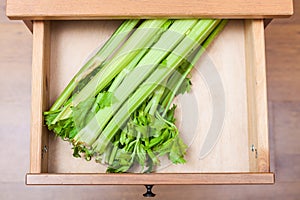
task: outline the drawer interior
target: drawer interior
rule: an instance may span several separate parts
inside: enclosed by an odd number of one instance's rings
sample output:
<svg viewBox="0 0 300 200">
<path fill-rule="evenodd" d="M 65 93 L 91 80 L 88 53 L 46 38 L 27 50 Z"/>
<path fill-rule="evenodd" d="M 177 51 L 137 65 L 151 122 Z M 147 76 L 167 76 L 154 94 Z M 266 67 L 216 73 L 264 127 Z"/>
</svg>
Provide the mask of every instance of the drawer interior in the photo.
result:
<svg viewBox="0 0 300 200">
<path fill-rule="evenodd" d="M 186 157 L 187 163 L 183 165 L 174 165 L 162 158 L 162 165 L 157 169 L 157 173 L 228 173 L 269 172 L 269 161 L 265 80 L 265 70 L 263 20 L 230 20 L 228 25 L 202 56 L 192 72 L 192 89 L 190 93 L 178 97 L 175 101 L 178 107 L 176 112 L 177 118 L 177 124 L 184 140 L 189 146 Z M 43 23 L 42 28 L 33 30 L 35 35 L 41 34 L 42 38 L 33 37 L 43 42 L 42 48 L 44 55 L 39 59 L 44 66 L 44 70 L 39 74 L 43 77 L 39 81 L 44 84 L 38 97 L 31 94 L 42 102 L 41 111 L 47 110 L 67 84 L 88 58 L 113 32 L 121 24 L 120 20 L 89 20 L 84 21 L 54 21 Z M 73 158 L 70 144 L 57 138 L 44 127 L 37 130 L 33 128 L 37 124 L 43 127 L 42 117 L 37 108 L 33 107 L 32 137 L 38 135 L 39 144 L 35 139 L 31 139 L 31 173 L 47 173 L 51 174 L 70 173 L 105 173 L 106 166 L 94 162 L 94 160 L 88 162 L 81 158 Z M 34 117 L 35 113 L 39 118 Z"/>
<path fill-rule="evenodd" d="M 157 172 L 249 172 L 249 157 L 247 113 L 247 96 L 245 54 L 244 21 L 240 20 L 232 20 L 200 60 L 192 73 L 192 91 L 188 94 L 179 96 L 177 106 L 177 124 L 186 143 L 190 145 L 186 157 L 187 163 L 183 165 L 172 165 L 167 162 L 162 162 Z M 120 23 L 119 21 L 53 21 L 51 27 L 51 44 L 49 92 L 50 104 L 52 104 L 77 71 L 84 63 L 89 55 L 110 36 Z M 55 138 L 54 134 L 50 134 L 49 143 L 48 172 L 105 172 L 105 167 L 92 161 L 88 162 L 83 159 L 77 159 L 72 157 L 71 145 L 59 138 Z M 214 134 L 219 134 L 215 146 L 207 155 L 200 158 L 200 154 L 206 137 L 213 137 Z"/>
</svg>

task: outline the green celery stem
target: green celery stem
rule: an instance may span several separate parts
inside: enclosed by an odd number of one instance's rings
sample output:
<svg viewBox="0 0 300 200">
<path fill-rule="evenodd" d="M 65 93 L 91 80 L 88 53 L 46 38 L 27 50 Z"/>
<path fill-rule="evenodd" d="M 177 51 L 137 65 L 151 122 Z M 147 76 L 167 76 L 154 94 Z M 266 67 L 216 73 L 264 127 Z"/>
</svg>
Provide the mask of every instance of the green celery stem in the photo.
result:
<svg viewBox="0 0 300 200">
<path fill-rule="evenodd" d="M 50 124 L 55 124 L 58 120 L 66 119 L 70 117 L 72 113 L 72 106 L 77 106 L 81 102 L 89 98 L 98 94 L 101 90 L 107 86 L 114 77 L 125 68 L 130 61 L 137 55 L 139 51 L 145 47 L 148 43 L 160 30 L 160 28 L 169 20 L 163 19 L 159 20 L 147 20 L 142 23 L 129 38 L 118 51 L 111 60 L 106 63 L 100 71 L 95 75 L 93 79 L 89 81 L 79 93 L 75 95 L 73 101 L 62 109 L 62 110 Z"/>
<path fill-rule="evenodd" d="M 102 154 L 112 138 L 118 130 L 120 125 L 121 125 L 127 120 L 129 115 L 136 110 L 139 105 L 148 97 L 163 80 L 171 74 L 182 61 L 185 58 L 205 40 L 218 24 L 219 24 L 220 20 L 200 20 L 174 50 L 166 59 L 167 66 L 156 69 L 150 76 L 121 108 L 111 120 L 104 130 L 100 135 L 94 144 L 92 145 L 95 152 Z"/>
<path fill-rule="evenodd" d="M 96 54 L 84 65 L 72 79 L 55 102 L 54 103 L 50 109 L 50 111 L 56 110 L 61 108 L 61 107 L 68 99 L 72 94 L 74 90 L 77 86 L 78 84 L 77 80 L 82 78 L 82 74 L 86 71 L 93 67 L 97 67 L 101 65 L 107 58 L 122 42 L 138 23 L 140 21 L 138 20 L 126 20 L 114 33 L 110 38 Z M 104 56 L 102 55 L 105 54 Z"/>
<path fill-rule="evenodd" d="M 163 118 L 165 116 L 168 109 L 170 107 L 173 100 L 174 99 L 177 92 L 183 82 L 187 76 L 193 68 L 196 63 L 205 51 L 215 38 L 224 28 L 228 21 L 229 20 L 222 20 L 221 22 L 214 30 L 209 36 L 203 43 L 199 50 L 190 63 L 187 69 L 181 77 L 177 85 L 174 90 L 175 91 L 172 91 L 168 94 L 171 94 L 171 97 L 167 98 L 168 99 L 168 103 L 165 108 L 163 115 L 162 113 Z"/>
<path fill-rule="evenodd" d="M 194 27 L 198 20 L 178 20 L 171 25 L 169 29 L 164 32 L 159 39 L 151 48 L 135 67 L 129 75 L 123 80 L 122 85 L 115 90 L 115 96 L 118 101 L 110 107 L 99 111 L 86 127 L 76 135 L 75 140 L 79 140 L 89 145 L 94 141 L 95 137 L 99 135 L 106 124 L 123 103 L 128 97 L 128 95 L 135 91 L 144 80 L 150 75 L 152 71 L 158 67 L 160 62 L 182 41 L 186 33 L 190 31 L 190 29 Z M 167 39 L 172 36 L 172 41 Z M 90 136 L 86 137 L 87 131 Z M 163 46 L 166 50 L 161 50 Z M 81 137 L 84 135 L 85 139 Z M 90 137 L 92 134 L 94 137 Z M 91 131 L 93 132 L 91 135 Z M 176 34 L 173 33 L 176 32 Z"/>
</svg>

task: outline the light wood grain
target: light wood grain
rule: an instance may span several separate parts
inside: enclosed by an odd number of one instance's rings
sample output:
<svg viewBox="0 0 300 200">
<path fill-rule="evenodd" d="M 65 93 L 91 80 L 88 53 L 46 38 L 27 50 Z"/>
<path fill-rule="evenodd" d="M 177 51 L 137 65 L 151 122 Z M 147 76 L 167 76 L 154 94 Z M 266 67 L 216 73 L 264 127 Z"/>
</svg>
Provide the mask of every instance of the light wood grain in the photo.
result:
<svg viewBox="0 0 300 200">
<path fill-rule="evenodd" d="M 249 149 L 250 171 L 265 172 L 269 171 L 269 156 L 268 133 L 268 124 L 267 117 L 268 119 L 267 104 L 266 82 L 265 61 L 264 30 L 263 20 L 246 20 L 245 25 L 245 39 L 246 59 L 247 79 L 248 107 L 248 111 L 249 145 L 250 148 L 253 144 L 253 149 Z"/>
<path fill-rule="evenodd" d="M 49 71 L 50 47 L 50 22 L 46 21 L 34 21 L 33 40 L 32 68 L 32 104 L 31 120 L 30 151 L 30 173 L 39 173 L 47 171 L 47 159 L 48 161 L 47 153 L 43 152 L 44 147 L 48 149 L 48 134 L 46 128 L 44 125 L 43 111 L 48 108 L 48 99 L 49 93 L 47 84 Z"/>
<path fill-rule="evenodd" d="M 10 19 L 33 19 L 37 20 L 46 19 L 97 19 L 126 18 L 135 17 L 139 18 L 160 17 L 173 17 L 177 18 L 188 17 L 208 17 L 231 18 L 258 18 L 290 16 L 293 12 L 293 7 L 292 0 L 269 0 L 265 1 L 257 0 L 193 0 L 188 1 L 176 0 L 171 1 L 167 0 L 145 0 L 141 1 L 123 0 L 104 0 L 100 1 L 96 0 L 91 0 L 87 2 L 83 0 L 72 1 L 71 3 L 67 0 L 54 0 L 50 1 L 46 0 L 40 0 L 38 4 L 35 0 L 25 0 L 21 1 L 17 0 L 7 0 L 7 14 Z"/>
<path fill-rule="evenodd" d="M 167 185 L 171 184 L 174 185 L 181 184 L 179 185 L 214 184 L 270 184 L 274 183 L 274 173 L 205 173 L 197 174 L 193 173 L 183 174 L 178 174 L 156 173 L 154 174 L 87 174 L 27 174 L 27 180 L 26 184 L 31 185 L 99 185 L 135 185 L 139 184 L 144 185 L 154 184 L 159 185 Z"/>
</svg>

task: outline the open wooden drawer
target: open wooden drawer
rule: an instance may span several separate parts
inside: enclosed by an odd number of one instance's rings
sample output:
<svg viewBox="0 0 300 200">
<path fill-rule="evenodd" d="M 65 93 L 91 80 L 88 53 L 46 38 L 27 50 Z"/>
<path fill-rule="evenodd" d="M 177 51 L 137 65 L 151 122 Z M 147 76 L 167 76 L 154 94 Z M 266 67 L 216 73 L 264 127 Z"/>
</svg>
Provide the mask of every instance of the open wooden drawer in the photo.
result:
<svg viewBox="0 0 300 200">
<path fill-rule="evenodd" d="M 274 174 L 270 172 L 268 137 L 264 34 L 264 17 L 288 16 L 292 14 L 292 2 L 288 0 L 271 0 L 267 2 L 238 0 L 232 1 L 190 1 L 185 4 L 179 0 L 167 5 L 168 0 L 160 1 L 142 1 L 138 2 L 124 0 L 120 3 L 123 7 L 114 5 L 119 1 L 90 1 L 89 5 L 82 4 L 83 1 L 76 1 L 70 6 L 68 0 L 51 1 L 51 5 L 45 1 L 37 4 L 32 0 L 27 0 L 20 2 L 16 0 L 7 0 L 7 13 L 10 18 L 17 19 L 33 20 L 32 97 L 32 108 L 30 170 L 26 178 L 27 184 L 53 184 L 82 185 L 105 184 L 269 184 L 274 183 Z M 134 173 L 122 174 L 105 174 L 105 167 L 93 162 L 87 162 L 83 159 L 76 159 L 72 157 L 71 146 L 67 143 L 55 138 L 53 134 L 48 132 L 44 125 L 42 112 L 47 110 L 90 53 L 96 48 L 114 31 L 121 21 L 115 18 L 137 18 L 159 17 L 203 17 L 236 18 L 231 20 L 225 29 L 209 48 L 205 55 L 199 60 L 199 67 L 194 70 L 192 79 L 193 85 L 191 99 L 196 100 L 196 104 L 191 104 L 185 108 L 197 113 L 196 126 L 190 126 L 190 120 L 182 121 L 180 129 L 193 132 L 193 137 L 186 139 L 190 145 L 187 156 L 187 163 L 183 165 L 168 165 L 159 169 L 157 173 L 143 174 Z M 201 155 L 209 131 L 214 125 L 214 119 L 221 120 L 221 126 L 218 135 L 214 138 L 214 143 L 208 142 L 212 150 Z M 216 79 L 222 87 L 215 90 Z M 184 109 L 186 105 L 178 100 L 180 107 Z"/>
</svg>

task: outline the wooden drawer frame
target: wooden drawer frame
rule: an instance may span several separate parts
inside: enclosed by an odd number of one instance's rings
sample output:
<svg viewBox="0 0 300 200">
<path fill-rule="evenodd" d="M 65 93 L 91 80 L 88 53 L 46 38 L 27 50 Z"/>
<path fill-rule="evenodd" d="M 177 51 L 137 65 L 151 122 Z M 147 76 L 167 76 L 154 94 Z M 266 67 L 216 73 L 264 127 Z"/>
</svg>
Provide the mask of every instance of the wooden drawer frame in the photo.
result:
<svg viewBox="0 0 300 200">
<path fill-rule="evenodd" d="M 12 19 L 33 20 L 32 92 L 32 100 L 30 160 L 30 171 L 26 177 L 26 183 L 30 185 L 69 185 L 130 184 L 270 184 L 274 183 L 274 175 L 270 170 L 268 135 L 266 81 L 264 35 L 264 23 L 263 18 L 268 17 L 289 16 L 293 13 L 292 0 L 273 0 L 269 2 L 256 0 L 248 1 L 237 0 L 233 1 L 222 1 L 218 0 L 204 1 L 190 1 L 186 6 L 179 0 L 174 1 L 169 9 L 165 10 L 164 6 L 169 1 L 142 1 L 138 4 L 134 1 L 123 0 L 125 8 L 113 6 L 117 1 L 103 1 L 100 8 L 100 3 L 94 0 L 82 10 L 80 6 L 81 0 L 67 8 L 62 5 L 68 5 L 67 0 L 57 0 L 51 1 L 54 6 L 49 8 L 46 0 L 38 4 L 33 0 L 25 0 L 21 3 L 17 0 L 7 0 L 7 15 Z M 49 107 L 49 87 L 50 47 L 51 21 L 46 20 L 78 19 L 136 18 L 142 16 L 147 18 L 158 17 L 206 17 L 229 18 L 245 18 L 245 53 L 247 85 L 248 127 L 248 136 L 249 146 L 254 145 L 254 149 L 249 149 L 249 173 L 182 173 L 122 174 L 109 174 L 83 173 L 61 174 L 47 173 L 47 162 L 48 132 L 45 127 L 42 113 Z M 149 5 L 142 12 L 135 8 L 144 5 Z M 218 5 L 220 3 L 227 6 L 223 7 Z"/>
</svg>

